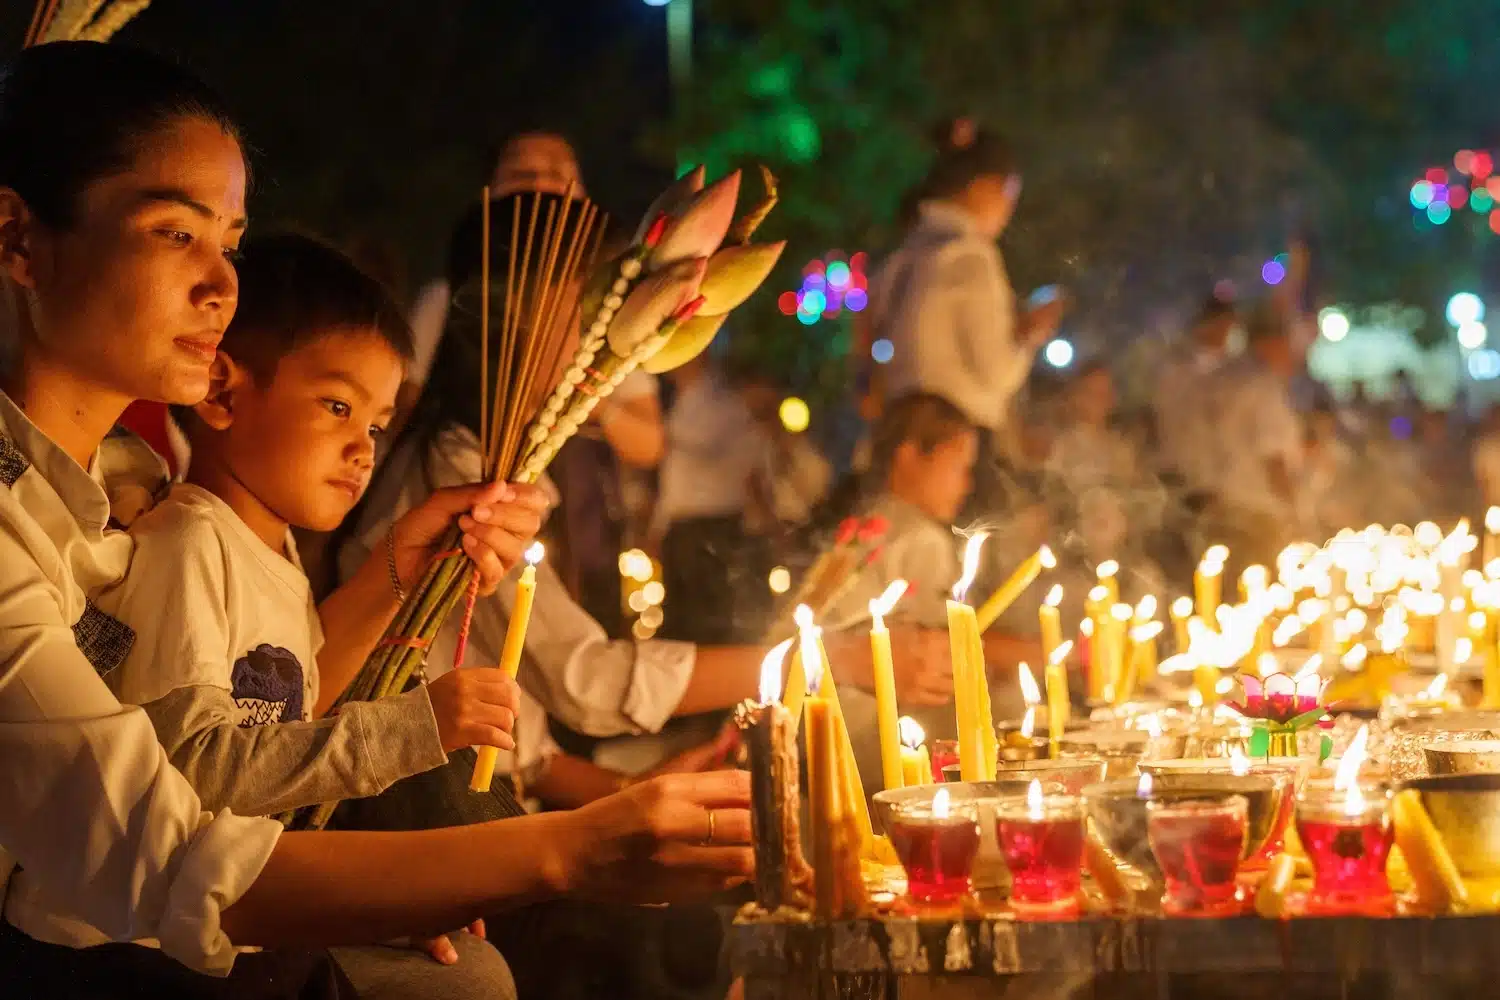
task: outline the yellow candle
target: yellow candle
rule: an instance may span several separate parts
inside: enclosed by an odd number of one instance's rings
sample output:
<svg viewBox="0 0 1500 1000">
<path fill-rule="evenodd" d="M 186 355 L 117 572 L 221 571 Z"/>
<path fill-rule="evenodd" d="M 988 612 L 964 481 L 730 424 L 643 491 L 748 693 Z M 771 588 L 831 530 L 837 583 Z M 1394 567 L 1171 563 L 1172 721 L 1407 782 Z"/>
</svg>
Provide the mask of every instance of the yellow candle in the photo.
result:
<svg viewBox="0 0 1500 1000">
<path fill-rule="evenodd" d="M 902 764 L 897 720 L 898 716 L 890 636 L 884 620 L 907 588 L 906 580 L 895 580 L 878 599 L 870 601 L 869 608 L 872 618 L 870 638 L 873 659 L 878 728 L 884 785 L 887 790 L 903 787 Z"/>
<path fill-rule="evenodd" d="M 981 633 L 989 628 L 1036 578 L 1042 570 L 1055 568 L 1056 560 L 1050 548 L 1043 545 L 1016 570 L 1007 581 L 986 600 L 979 609 L 976 616 Z"/>
<path fill-rule="evenodd" d="M 803 703 L 807 726 L 808 777 L 812 850 L 815 881 L 815 897 L 818 914 L 830 919 L 838 908 L 837 891 L 838 881 L 834 845 L 840 820 L 839 793 L 840 782 L 837 772 L 834 725 L 828 702 L 820 696 L 810 694 Z"/>
<path fill-rule="evenodd" d="M 1221 602 L 1221 589 L 1224 564 L 1228 554 L 1228 549 L 1220 544 L 1209 549 L 1195 571 L 1194 586 L 1197 615 L 1212 627 L 1217 621 L 1217 610 Z"/>
<path fill-rule="evenodd" d="M 1106 689 L 1100 693 L 1103 697 L 1118 698 L 1123 686 L 1126 662 L 1128 627 L 1133 612 L 1129 605 L 1117 604 L 1112 607 L 1108 616 L 1101 620 L 1100 624 L 1106 640 L 1101 645 L 1106 655 L 1103 675 Z"/>
<path fill-rule="evenodd" d="M 1481 567 L 1487 571 L 1491 563 L 1500 557 L 1500 506 L 1492 506 L 1487 509 L 1484 520 L 1484 533 L 1481 552 Z"/>
<path fill-rule="evenodd" d="M 965 547 L 962 575 L 953 587 L 953 597 L 946 605 L 949 633 L 949 640 L 954 678 L 956 720 L 960 760 L 960 774 L 963 781 L 983 781 L 989 769 L 983 765 L 983 751 L 980 740 L 980 723 L 978 693 L 979 676 L 983 673 L 983 662 L 974 662 L 973 652 L 980 629 L 974 609 L 962 602 L 977 572 L 980 551 L 987 534 L 982 532 L 969 537 Z"/>
<path fill-rule="evenodd" d="M 911 717 L 900 717 L 898 724 L 902 746 L 901 751 L 902 782 L 905 787 L 911 787 L 928 784 L 931 780 L 930 765 L 924 773 L 922 768 L 926 757 L 924 744 L 925 734 L 920 725 Z"/>
<path fill-rule="evenodd" d="M 1047 697 L 1049 742 L 1050 756 L 1057 757 L 1060 747 L 1060 742 L 1070 716 L 1071 707 L 1067 673 L 1065 661 L 1071 644 L 1057 648 L 1047 662 L 1044 675 Z"/>
<path fill-rule="evenodd" d="M 993 715 L 987 672 L 987 664 L 979 631 L 975 629 L 969 635 L 970 649 L 970 662 L 976 665 L 975 676 L 981 758 L 986 780 L 995 780 L 997 771 L 999 746 Z"/>
<path fill-rule="evenodd" d="M 1062 638 L 1059 607 L 1063 594 L 1062 585 L 1053 585 L 1039 610 L 1040 636 L 1044 657 L 1050 660 L 1052 653 L 1062 642 Z"/>
<path fill-rule="evenodd" d="M 1213 706 L 1217 701 L 1217 688 L 1220 672 L 1217 666 L 1206 663 L 1200 663 L 1194 669 L 1194 687 L 1204 706 Z"/>
<path fill-rule="evenodd" d="M 1194 608 L 1192 599 L 1184 596 L 1174 601 L 1170 609 L 1174 630 L 1175 653 L 1180 654 L 1185 653 L 1188 649 L 1190 640 L 1188 624 L 1193 612 Z"/>
<path fill-rule="evenodd" d="M 1155 680 L 1157 663 L 1157 637 L 1163 629 L 1159 624 L 1154 628 L 1146 628 L 1153 623 L 1157 609 L 1157 599 L 1152 595 L 1146 595 L 1136 604 L 1131 624 L 1133 633 L 1141 629 L 1139 637 L 1132 633 L 1133 651 L 1137 658 L 1136 690 L 1141 689 Z"/>
<path fill-rule="evenodd" d="M 514 604 L 508 623 L 499 666 L 512 678 L 517 677 L 533 603 L 536 584 L 536 567 L 544 553 L 543 545 L 537 541 L 527 549 L 524 556 L 526 563 L 518 582 Z M 498 753 L 498 748 L 485 746 L 477 748 L 475 765 L 471 775 L 470 789 L 476 792 L 486 792 L 490 790 Z"/>
<path fill-rule="evenodd" d="M 1123 678 L 1115 694 L 1115 705 L 1122 705 L 1131 699 L 1144 683 L 1144 679 L 1149 672 L 1154 672 L 1154 654 L 1155 636 L 1163 629 L 1160 622 L 1148 622 L 1132 628 L 1130 634 L 1130 648 Z"/>
<path fill-rule="evenodd" d="M 822 630 L 813 624 L 811 610 L 798 607 L 797 614 L 800 640 L 807 645 L 804 650 L 805 662 L 809 664 L 808 676 L 819 678 L 818 694 L 827 702 L 837 724 L 835 736 L 835 752 L 839 778 L 843 785 L 840 796 L 840 807 L 845 819 L 852 824 L 858 836 L 858 850 L 870 857 L 874 849 L 873 829 L 863 788 L 855 760 L 836 685 L 829 666 L 830 661 L 821 638 Z"/>
<path fill-rule="evenodd" d="M 1096 567 L 1096 577 L 1100 586 L 1104 587 L 1107 595 L 1105 602 L 1106 606 L 1112 606 L 1120 600 L 1120 594 L 1118 580 L 1119 563 L 1114 560 L 1109 560 Z"/>
<path fill-rule="evenodd" d="M 933 774 L 929 751 L 927 747 L 923 744 L 918 750 L 919 771 L 921 778 L 921 784 L 927 784 L 934 783 L 936 780 Z"/>
</svg>

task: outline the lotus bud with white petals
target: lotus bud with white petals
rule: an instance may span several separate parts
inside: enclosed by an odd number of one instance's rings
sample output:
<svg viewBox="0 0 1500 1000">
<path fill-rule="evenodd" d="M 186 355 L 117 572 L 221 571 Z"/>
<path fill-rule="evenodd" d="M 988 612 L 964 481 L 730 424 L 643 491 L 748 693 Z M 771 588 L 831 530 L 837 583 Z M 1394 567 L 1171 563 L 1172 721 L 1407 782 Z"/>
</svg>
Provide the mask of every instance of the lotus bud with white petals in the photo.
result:
<svg viewBox="0 0 1500 1000">
<path fill-rule="evenodd" d="M 710 256 L 720 247 L 732 222 L 739 190 L 740 172 L 735 171 L 704 189 L 678 214 L 669 219 L 660 239 L 652 251 L 648 263 L 649 269 L 656 270 L 680 260 Z"/>
<path fill-rule="evenodd" d="M 785 241 L 768 244 L 723 247 L 709 259 L 700 292 L 706 300 L 700 316 L 717 316 L 725 314 L 740 305 L 763 284 L 778 261 L 785 247 Z"/>
<path fill-rule="evenodd" d="M 639 245 L 645 240 L 647 233 L 658 218 L 665 216 L 670 217 L 681 213 L 694 196 L 703 190 L 705 182 L 705 169 L 703 165 L 698 165 L 675 181 L 656 198 L 649 207 L 631 241 L 632 245 Z"/>
<path fill-rule="evenodd" d="M 707 349 L 727 318 L 727 314 L 703 316 L 700 309 L 700 314 L 682 323 L 666 340 L 663 346 L 642 362 L 641 368 L 649 373 L 660 375 L 686 364 Z"/>
<path fill-rule="evenodd" d="M 623 358 L 629 358 L 643 342 L 657 331 L 686 304 L 697 296 L 707 262 L 703 257 L 677 262 L 641 281 L 630 293 L 615 316 L 606 336 L 611 352 Z"/>
</svg>

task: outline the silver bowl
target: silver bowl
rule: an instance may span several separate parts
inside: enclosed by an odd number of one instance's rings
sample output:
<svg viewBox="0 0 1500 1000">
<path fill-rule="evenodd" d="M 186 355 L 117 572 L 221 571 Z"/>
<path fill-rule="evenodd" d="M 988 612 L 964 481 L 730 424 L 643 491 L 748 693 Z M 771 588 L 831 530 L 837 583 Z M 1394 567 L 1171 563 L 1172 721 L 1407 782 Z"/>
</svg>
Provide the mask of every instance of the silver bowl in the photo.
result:
<svg viewBox="0 0 1500 1000">
<path fill-rule="evenodd" d="M 1457 742 L 1425 743 L 1422 748 L 1430 774 L 1435 776 L 1469 774 L 1500 774 L 1500 740 L 1478 740 Z"/>
<path fill-rule="evenodd" d="M 1177 801 L 1193 799 L 1221 800 L 1233 795 L 1244 796 L 1248 805 L 1246 838 L 1241 860 L 1254 856 L 1262 850 L 1282 817 L 1286 796 L 1293 794 L 1290 783 L 1271 775 L 1198 774 L 1175 776 L 1170 783 L 1159 783 L 1143 796 L 1139 794 L 1138 782 L 1129 779 L 1110 781 L 1088 786 L 1083 792 L 1086 813 L 1101 839 L 1113 854 L 1157 882 L 1162 878 L 1149 844 L 1147 824 L 1147 804 L 1151 801 Z"/>
<path fill-rule="evenodd" d="M 1500 774 L 1464 774 L 1421 778 L 1404 783 L 1401 787 L 1415 789 L 1461 875 L 1470 878 L 1500 877 Z"/>
<path fill-rule="evenodd" d="M 940 787 L 949 791 L 950 802 L 959 803 L 975 802 L 1027 794 L 1030 779 L 1005 779 L 992 782 L 952 782 L 883 790 L 871 796 L 873 818 L 881 829 L 889 829 L 891 816 L 896 805 L 905 803 L 930 801 Z M 1044 792 L 1063 792 L 1061 784 L 1053 783 L 1051 787 L 1044 787 Z"/>
<path fill-rule="evenodd" d="M 1032 780 L 1040 780 L 1044 786 L 1051 782 L 1060 784 L 1066 794 L 1079 795 L 1086 786 L 1103 780 L 1106 775 L 1107 760 L 1100 757 L 1074 757 L 1070 758 L 1024 761 L 1000 761 L 997 765 L 997 778 L 1001 781 L 1020 781 L 1027 784 Z"/>
</svg>

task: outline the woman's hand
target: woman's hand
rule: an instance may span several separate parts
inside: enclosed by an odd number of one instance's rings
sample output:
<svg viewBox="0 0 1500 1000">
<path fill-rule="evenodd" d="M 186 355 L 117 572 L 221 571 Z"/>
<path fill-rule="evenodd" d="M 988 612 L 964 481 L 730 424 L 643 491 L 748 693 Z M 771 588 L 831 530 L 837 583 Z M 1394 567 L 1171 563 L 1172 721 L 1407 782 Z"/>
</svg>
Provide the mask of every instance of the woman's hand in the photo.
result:
<svg viewBox="0 0 1500 1000">
<path fill-rule="evenodd" d="M 480 594 L 491 594 L 537 534 L 548 506 L 545 492 L 533 485 L 497 483 L 439 489 L 395 522 L 389 541 L 394 569 L 405 592 L 417 584 L 456 519 L 462 533 L 461 548 L 474 562 L 480 574 Z"/>
<path fill-rule="evenodd" d="M 647 778 L 668 774 L 704 772 L 724 767 L 740 742 L 740 730 L 734 720 L 729 719 L 714 738 L 702 744 L 690 748 L 664 761 L 648 772 Z"/>
<path fill-rule="evenodd" d="M 672 774 L 649 779 L 567 814 L 566 833 L 559 832 L 560 887 L 573 896 L 590 899 L 647 903 L 700 900 L 747 880 L 753 874 L 753 852 L 750 847 L 749 776 L 745 771 L 726 770 L 695 774 Z"/>
</svg>

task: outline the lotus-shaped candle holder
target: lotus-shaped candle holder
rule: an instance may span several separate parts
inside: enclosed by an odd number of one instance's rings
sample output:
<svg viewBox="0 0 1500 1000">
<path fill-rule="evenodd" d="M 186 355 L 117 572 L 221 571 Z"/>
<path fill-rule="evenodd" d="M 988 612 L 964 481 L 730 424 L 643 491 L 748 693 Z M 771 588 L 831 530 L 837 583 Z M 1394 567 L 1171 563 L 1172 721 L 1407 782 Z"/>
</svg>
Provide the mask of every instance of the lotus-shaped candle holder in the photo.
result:
<svg viewBox="0 0 1500 1000">
<path fill-rule="evenodd" d="M 1330 727 L 1333 721 L 1326 715 L 1323 698 L 1327 682 L 1315 672 L 1296 677 L 1278 672 L 1261 678 L 1241 673 L 1237 678 L 1241 698 L 1230 706 L 1255 723 L 1251 743 L 1251 756 L 1297 756 L 1297 733 L 1311 726 Z"/>
</svg>

